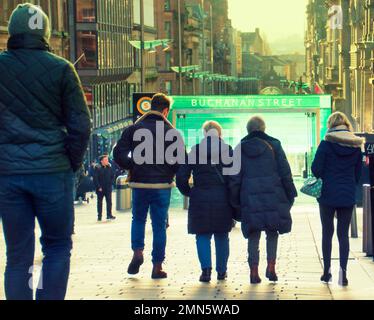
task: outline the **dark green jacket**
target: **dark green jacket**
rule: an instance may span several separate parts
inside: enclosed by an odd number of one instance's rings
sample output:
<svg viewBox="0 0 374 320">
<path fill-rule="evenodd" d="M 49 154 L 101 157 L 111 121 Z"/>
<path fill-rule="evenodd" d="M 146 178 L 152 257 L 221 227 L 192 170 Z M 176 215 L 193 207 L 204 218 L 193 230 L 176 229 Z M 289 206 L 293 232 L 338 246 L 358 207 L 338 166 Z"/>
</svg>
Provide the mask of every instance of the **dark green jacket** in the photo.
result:
<svg viewBox="0 0 374 320">
<path fill-rule="evenodd" d="M 64 172 L 72 169 L 76 171 L 81 165 L 87 148 L 91 130 L 91 124 L 90 115 L 79 78 L 72 64 L 64 59 L 50 53 L 48 44 L 41 38 L 31 35 L 18 35 L 10 38 L 8 42 L 8 50 L 0 54 L 0 175 L 41 174 Z"/>
</svg>

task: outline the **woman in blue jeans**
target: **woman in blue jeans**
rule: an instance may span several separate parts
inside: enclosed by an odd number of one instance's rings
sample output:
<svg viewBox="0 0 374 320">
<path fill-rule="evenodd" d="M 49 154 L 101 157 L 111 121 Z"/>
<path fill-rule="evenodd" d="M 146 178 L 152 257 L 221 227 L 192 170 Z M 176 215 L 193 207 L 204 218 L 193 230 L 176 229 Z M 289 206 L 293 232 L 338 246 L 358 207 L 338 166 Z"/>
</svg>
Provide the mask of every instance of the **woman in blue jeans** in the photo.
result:
<svg viewBox="0 0 374 320">
<path fill-rule="evenodd" d="M 200 261 L 202 272 L 200 279 L 201 282 L 210 282 L 212 269 L 211 252 L 211 240 L 214 236 L 216 252 L 216 270 L 218 274 L 217 280 L 225 280 L 227 277 L 227 266 L 229 255 L 229 233 L 232 228 L 233 210 L 230 206 L 227 185 L 227 176 L 225 176 L 223 170 L 225 166 L 229 166 L 228 159 L 232 154 L 232 148 L 221 139 L 222 129 L 218 123 L 213 121 L 209 121 L 204 124 L 203 128 L 205 137 L 200 144 L 194 146 L 188 156 L 188 164 L 182 165 L 177 174 L 177 186 L 183 195 L 190 197 L 190 203 L 188 217 L 188 233 L 196 235 L 196 240 L 198 255 Z M 193 187 L 191 188 L 190 184 L 191 174 L 193 175 Z"/>
<path fill-rule="evenodd" d="M 349 245 L 349 228 L 352 217 L 353 209 L 356 203 L 356 188 L 361 175 L 362 165 L 362 157 L 361 148 L 365 140 L 354 135 L 352 126 L 347 117 L 342 112 L 336 112 L 329 117 L 328 124 L 328 132 L 318 148 L 312 167 L 312 171 L 315 176 L 323 180 L 323 184 L 321 196 L 318 200 L 320 207 L 320 213 L 323 233 L 322 246 L 324 265 L 324 272 L 320 280 L 327 283 L 331 281 L 332 277 L 330 268 L 331 264 L 332 238 L 334 233 L 334 217 L 336 212 L 337 220 L 337 233 L 339 242 L 340 262 L 340 284 L 344 286 L 348 286 L 347 273 L 347 269 L 350 246 Z"/>
</svg>

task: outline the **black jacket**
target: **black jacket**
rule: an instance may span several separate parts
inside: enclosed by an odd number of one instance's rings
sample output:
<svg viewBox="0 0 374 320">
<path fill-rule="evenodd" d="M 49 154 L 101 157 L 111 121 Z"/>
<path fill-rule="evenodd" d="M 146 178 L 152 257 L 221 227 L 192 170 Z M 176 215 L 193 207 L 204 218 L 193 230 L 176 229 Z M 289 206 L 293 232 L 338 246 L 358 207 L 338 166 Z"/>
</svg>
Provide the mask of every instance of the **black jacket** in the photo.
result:
<svg viewBox="0 0 374 320">
<path fill-rule="evenodd" d="M 217 138 L 206 138 L 199 144 L 193 147 L 188 157 L 188 164 L 182 165 L 177 174 L 177 185 L 181 193 L 186 196 L 190 197 L 190 202 L 188 216 L 188 232 L 191 234 L 199 234 L 222 233 L 230 232 L 232 227 L 233 209 L 230 204 L 228 188 L 228 176 L 224 175 L 223 168 L 232 166 L 231 164 L 224 161 L 220 155 L 224 152 L 231 157 L 233 153 L 232 148 L 221 140 Z M 193 179 L 193 187 L 191 188 L 189 182 L 192 173 Z M 212 147 L 211 139 L 217 140 Z M 208 161 L 199 161 L 204 158 Z M 204 157 L 199 156 L 203 153 Z"/>
<path fill-rule="evenodd" d="M 291 231 L 292 222 L 290 210 L 297 194 L 293 181 L 290 167 L 284 152 L 279 141 L 261 132 L 255 132 L 243 139 L 241 143 L 235 150 L 235 157 L 241 154 L 241 169 L 240 174 L 230 177 L 230 185 L 232 204 L 235 208 L 240 209 L 241 213 L 243 235 L 247 238 L 251 232 L 258 231 L 277 231 L 282 234 L 287 233 Z"/>
<path fill-rule="evenodd" d="M 161 113 L 151 111 L 142 117 L 133 125 L 125 129 L 113 152 L 115 162 L 123 169 L 129 170 L 130 178 L 130 187 L 135 188 L 147 188 L 162 189 L 174 187 L 174 178 L 181 162 L 185 161 L 185 149 L 183 139 L 177 130 L 173 128 L 169 121 L 163 117 Z M 167 150 L 173 145 L 177 145 L 179 149 L 179 154 L 184 160 L 180 161 L 176 158 L 177 152 L 174 152 L 175 159 L 171 159 L 167 154 Z M 148 149 L 140 154 L 137 150 L 144 150 L 144 133 L 151 133 L 147 138 L 152 140 Z M 145 154 L 151 155 L 151 163 L 142 162 Z M 156 131 L 157 125 L 163 128 L 157 136 Z M 136 141 L 135 136 L 139 135 L 141 141 Z M 166 136 L 172 137 L 167 141 Z M 136 156 L 142 159 L 135 159 Z"/>
<path fill-rule="evenodd" d="M 101 188 L 102 189 L 104 193 L 111 192 L 114 179 L 115 176 L 113 171 L 111 165 L 109 165 L 105 167 L 100 164 L 100 165 L 96 166 L 95 170 L 94 171 L 94 183 L 96 191 Z"/>
<path fill-rule="evenodd" d="M 318 200 L 320 204 L 333 207 L 350 207 L 356 205 L 356 189 L 361 176 L 362 168 L 362 157 L 361 146 L 363 142 L 360 138 L 348 133 L 348 131 L 337 131 L 336 133 L 330 132 L 326 135 L 326 140 L 321 142 L 312 165 L 312 172 L 318 178 L 322 178 L 323 182 L 321 196 Z M 346 138 L 351 136 L 351 139 Z"/>
<path fill-rule="evenodd" d="M 49 52 L 48 44 L 40 37 L 29 35 L 18 35 L 10 38 L 8 42 L 8 50 L 0 54 L 0 175 L 57 173 L 70 170 L 72 167 L 75 172 L 81 166 L 88 144 L 91 128 L 90 114 L 86 104 L 85 99 L 79 78 L 72 64 L 65 60 Z"/>
</svg>

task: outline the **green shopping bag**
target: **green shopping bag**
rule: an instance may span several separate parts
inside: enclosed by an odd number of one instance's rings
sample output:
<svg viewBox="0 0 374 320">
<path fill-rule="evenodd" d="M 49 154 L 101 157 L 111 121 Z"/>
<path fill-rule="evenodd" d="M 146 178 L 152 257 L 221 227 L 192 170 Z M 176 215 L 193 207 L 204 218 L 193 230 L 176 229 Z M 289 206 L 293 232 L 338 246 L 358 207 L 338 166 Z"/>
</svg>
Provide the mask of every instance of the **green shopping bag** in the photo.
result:
<svg viewBox="0 0 374 320">
<path fill-rule="evenodd" d="M 303 186 L 300 190 L 303 193 L 309 196 L 319 199 L 321 196 L 322 187 L 323 183 L 321 179 L 315 177 L 311 177 L 311 178 L 306 179 Z"/>
</svg>

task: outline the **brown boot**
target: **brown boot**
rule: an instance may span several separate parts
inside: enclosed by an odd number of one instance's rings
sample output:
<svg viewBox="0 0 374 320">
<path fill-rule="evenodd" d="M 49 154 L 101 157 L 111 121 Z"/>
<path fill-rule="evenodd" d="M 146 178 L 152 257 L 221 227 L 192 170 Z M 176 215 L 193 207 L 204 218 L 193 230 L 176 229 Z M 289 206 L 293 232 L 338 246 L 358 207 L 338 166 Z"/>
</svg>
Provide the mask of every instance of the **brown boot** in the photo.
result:
<svg viewBox="0 0 374 320">
<path fill-rule="evenodd" d="M 259 276 L 258 267 L 258 265 L 252 265 L 254 266 L 250 266 L 250 280 L 251 284 L 257 284 L 261 283 L 262 280 L 261 279 Z"/>
<path fill-rule="evenodd" d="M 167 277 L 167 273 L 162 270 L 162 263 L 155 263 L 153 267 L 152 275 L 152 279 L 166 279 Z"/>
<path fill-rule="evenodd" d="M 269 280 L 270 281 L 274 282 L 278 281 L 278 278 L 275 269 L 276 261 L 274 260 L 270 260 L 269 259 L 268 264 L 266 271 L 266 276 Z"/>
<path fill-rule="evenodd" d="M 134 251 L 134 254 L 131 262 L 128 268 L 128 274 L 133 275 L 135 275 L 139 273 L 140 266 L 144 263 L 143 250 L 139 249 L 138 249 Z"/>
</svg>

